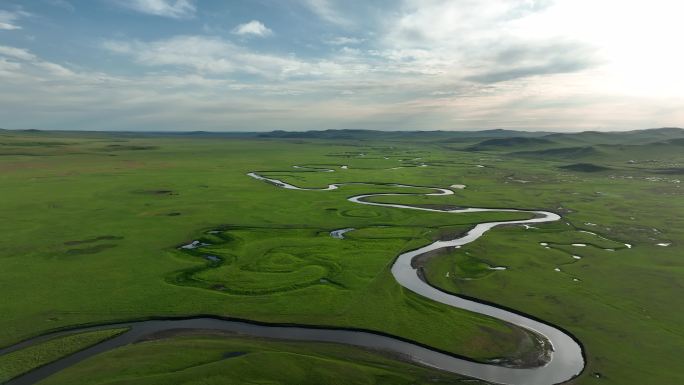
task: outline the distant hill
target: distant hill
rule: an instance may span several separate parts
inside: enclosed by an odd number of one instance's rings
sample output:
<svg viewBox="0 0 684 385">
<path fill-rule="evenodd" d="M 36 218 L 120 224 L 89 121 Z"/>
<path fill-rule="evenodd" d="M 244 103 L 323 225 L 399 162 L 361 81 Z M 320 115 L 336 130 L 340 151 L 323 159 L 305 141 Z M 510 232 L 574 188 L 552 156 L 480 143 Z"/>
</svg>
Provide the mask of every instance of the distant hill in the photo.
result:
<svg viewBox="0 0 684 385">
<path fill-rule="evenodd" d="M 263 133 L 259 133 L 257 137 L 261 138 L 284 139 L 309 139 L 348 140 L 367 140 L 372 139 L 393 140 L 439 141 L 445 143 L 450 143 L 471 142 L 491 138 L 505 138 L 513 136 L 520 137 L 534 137 L 548 135 L 548 132 L 524 132 L 500 129 L 477 131 L 388 131 L 346 129 L 342 130 L 323 130 L 299 132 L 285 131 L 281 130 Z"/>
<path fill-rule="evenodd" d="M 294 138 L 299 139 L 303 138 L 318 139 L 324 138 L 327 139 L 349 139 L 357 137 L 369 137 L 378 135 L 379 131 L 363 130 L 336 130 L 314 131 L 306 131 L 302 132 L 296 131 L 289 131 L 278 130 L 259 134 L 256 137 L 263 138 L 287 138 L 285 139 Z"/>
<path fill-rule="evenodd" d="M 501 138 L 505 139 L 510 138 L 528 138 L 545 136 L 550 134 L 549 132 L 533 131 L 521 131 L 498 129 L 491 129 L 493 130 L 470 131 L 444 131 L 449 133 L 456 139 L 463 138 L 474 139 L 483 138 L 481 139 L 494 138 Z"/>
<path fill-rule="evenodd" d="M 663 143 L 663 144 L 667 144 L 680 146 L 684 146 L 684 138 L 679 138 L 677 139 L 671 139 L 664 142 Z"/>
<path fill-rule="evenodd" d="M 645 144 L 645 143 L 663 141 L 673 139 L 684 139 L 684 129 L 680 128 L 667 127 L 667 128 L 648 129 L 616 132 L 608 132 L 588 131 L 576 133 L 555 133 L 544 136 L 543 138 L 555 141 L 560 143 L 573 144 Z"/>
<path fill-rule="evenodd" d="M 313 140 L 377 140 L 431 142 L 449 147 L 455 150 L 484 151 L 506 150 L 512 152 L 531 152 L 523 155 L 532 155 L 536 151 L 545 151 L 555 147 L 563 154 L 562 148 L 575 148 L 602 145 L 642 145 L 648 143 L 660 143 L 680 146 L 684 140 L 684 129 L 671 127 L 663 128 L 615 132 L 607 132 L 589 131 L 573 133 L 534 132 L 498 129 L 475 131 L 388 131 L 353 129 L 300 131 L 243 132 L 229 131 L 176 131 L 172 132 L 152 131 L 42 131 L 33 129 L 0 131 L 4 135 L 11 135 L 18 132 L 35 135 L 52 135 L 129 138 L 144 137 L 166 137 L 219 138 L 227 139 L 234 138 Z M 550 154 L 556 154 L 552 150 Z"/>
<path fill-rule="evenodd" d="M 467 149 L 471 151 L 480 151 L 492 149 L 511 147 L 527 147 L 544 145 L 548 146 L 556 143 L 548 139 L 533 137 L 524 137 L 514 136 L 516 137 L 511 137 L 490 139 L 482 141 L 475 145 L 468 148 Z"/>
<path fill-rule="evenodd" d="M 684 175 L 684 167 L 672 167 L 674 168 L 657 169 L 651 170 L 655 173 L 659 174 L 676 175 Z"/>
<path fill-rule="evenodd" d="M 600 153 L 594 146 L 583 146 L 581 147 L 567 147 L 528 151 L 520 151 L 511 153 L 510 155 L 526 157 L 553 158 L 576 159 L 599 155 Z"/>
</svg>

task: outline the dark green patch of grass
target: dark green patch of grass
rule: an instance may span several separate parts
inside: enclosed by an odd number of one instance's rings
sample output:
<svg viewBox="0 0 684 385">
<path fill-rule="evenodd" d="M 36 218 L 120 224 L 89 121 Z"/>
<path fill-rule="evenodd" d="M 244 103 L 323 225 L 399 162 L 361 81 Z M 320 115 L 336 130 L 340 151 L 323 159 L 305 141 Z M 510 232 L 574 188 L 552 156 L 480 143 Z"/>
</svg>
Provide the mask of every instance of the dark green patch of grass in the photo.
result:
<svg viewBox="0 0 684 385">
<path fill-rule="evenodd" d="M 153 189 L 149 190 L 136 190 L 132 192 L 136 194 L 151 195 L 167 196 L 174 195 L 178 195 L 178 193 L 172 190 L 164 189 Z"/>
<path fill-rule="evenodd" d="M 83 248 L 73 249 L 69 249 L 65 252 L 70 255 L 76 255 L 95 254 L 99 253 L 105 250 L 113 248 L 117 246 L 116 244 L 100 244 L 94 246 Z"/>
<path fill-rule="evenodd" d="M 103 151 L 135 151 L 154 150 L 158 148 L 157 146 L 148 146 L 132 145 L 110 144 L 101 149 Z"/>
<path fill-rule="evenodd" d="M 558 167 L 561 169 L 580 172 L 598 172 L 610 170 L 610 168 L 590 163 L 576 163 L 572 164 Z"/>
<path fill-rule="evenodd" d="M 120 240 L 124 239 L 123 237 L 110 235 L 106 235 L 104 236 L 100 236 L 92 238 L 82 240 L 78 240 L 68 241 L 64 242 L 64 245 L 70 245 L 68 246 L 76 245 L 92 243 L 104 240 Z"/>
</svg>

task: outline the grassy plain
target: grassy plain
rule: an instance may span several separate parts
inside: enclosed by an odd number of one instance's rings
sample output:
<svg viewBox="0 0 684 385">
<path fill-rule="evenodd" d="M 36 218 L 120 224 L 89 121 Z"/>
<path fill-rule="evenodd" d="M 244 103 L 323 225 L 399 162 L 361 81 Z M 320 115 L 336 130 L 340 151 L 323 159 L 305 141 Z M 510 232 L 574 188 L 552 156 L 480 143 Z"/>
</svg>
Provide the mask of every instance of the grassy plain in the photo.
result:
<svg viewBox="0 0 684 385">
<path fill-rule="evenodd" d="M 46 380 L 43 384 L 50 385 L 84 383 L 95 384 L 144 384 L 148 385 L 201 384 L 275 384 L 310 385 L 329 384 L 333 385 L 360 384 L 465 384 L 458 377 L 441 372 L 408 364 L 376 353 L 333 344 L 280 342 L 215 334 L 185 335 L 157 340 L 147 341 L 108 352 L 83 362 Z"/>
<path fill-rule="evenodd" d="M 21 374 L 54 361 L 60 358 L 91 346 L 127 331 L 125 328 L 119 328 L 71 334 L 64 336 L 53 338 L 42 343 L 9 353 L 0 357 L 0 382 L 4 382 Z"/>
<path fill-rule="evenodd" d="M 374 197 L 385 202 L 483 207 L 513 207 L 561 212 L 564 221 L 527 230 L 521 227 L 497 228 L 471 245 L 432 260 L 426 268 L 430 282 L 445 289 L 495 302 L 539 317 L 574 333 L 586 347 L 589 367 L 573 384 L 600 382 L 610 384 L 677 383 L 684 379 L 677 360 L 684 345 L 684 313 L 671 310 L 684 305 L 677 295 L 684 285 L 684 264 L 679 257 L 684 239 L 684 202 L 677 172 L 684 158 L 677 142 L 639 145 L 644 139 L 551 136 L 547 141 L 516 141 L 512 146 L 482 145 L 474 138 L 431 141 L 327 139 L 241 139 L 57 133 L 0 132 L 0 184 L 3 197 L 0 226 L 3 273 L 0 288 L 9 300 L 0 303 L 0 345 L 7 345 L 30 336 L 73 325 L 166 316 L 212 314 L 266 321 L 355 327 L 386 332 L 480 360 L 516 354 L 526 336 L 497 321 L 432 303 L 400 288 L 387 270 L 397 254 L 450 234 L 456 234 L 481 221 L 521 218 L 522 214 L 500 213 L 444 214 L 355 205 L 345 199 L 353 194 L 398 191 L 392 187 L 352 185 L 328 192 L 283 190 L 244 175 L 255 170 L 303 187 L 320 187 L 339 182 L 403 183 L 426 186 L 468 185 L 451 197 Z M 290 168 L 295 164 L 335 168 L 335 173 L 303 172 Z M 580 163 L 596 164 L 607 169 L 593 172 L 560 167 Z M 177 247 L 199 239 L 212 245 L 188 251 Z M 329 230 L 356 227 L 341 240 L 329 237 Z M 286 354 L 283 362 L 320 359 Z M 488 266 L 507 266 L 507 270 L 490 270 Z M 553 142 L 563 150 L 547 151 Z M 595 232 L 608 240 L 578 230 Z M 181 339 L 161 343 L 186 343 Z"/>
<path fill-rule="evenodd" d="M 443 219 L 438 214 L 406 212 L 399 210 L 361 206 L 345 201 L 347 195 L 390 189 L 357 185 L 330 192 L 289 192 L 245 176 L 250 170 L 287 169 L 294 163 L 350 163 L 347 173 L 325 174 L 338 181 L 361 180 L 392 182 L 420 172 L 416 169 L 401 170 L 401 176 L 383 175 L 383 170 L 354 170 L 356 161 L 344 152 L 359 150 L 355 145 L 339 146 L 247 140 L 212 141 L 172 138 L 126 139 L 95 136 L 91 138 L 10 133 L 3 137 L 2 174 L 3 197 L 2 250 L 4 280 L 0 283 L 8 301 L 3 301 L 0 316 L 0 341 L 4 345 L 48 331 L 76 325 L 166 316 L 212 314 L 266 321 L 353 327 L 383 331 L 478 359 L 503 356 L 516 351 L 520 336 L 498 321 L 435 304 L 398 287 L 386 269 L 398 253 L 426 242 L 444 229 L 461 228 L 488 218 L 514 218 L 509 214 L 476 214 Z M 294 274 L 323 274 L 315 264 L 325 261 L 326 273 L 342 285 L 316 284 L 292 289 L 288 286 L 248 293 L 246 286 L 230 292 L 177 283 L 174 279 L 190 269 L 204 269 L 208 261 L 180 252 L 177 247 L 220 227 L 259 228 L 272 235 L 291 234 L 271 241 L 279 244 L 281 257 L 298 259 L 310 267 Z M 390 225 L 408 228 L 413 236 L 393 237 L 390 233 L 378 248 L 377 235 L 346 242 L 330 238 L 326 232 L 343 227 L 363 228 Z M 296 182 L 315 187 L 327 183 L 321 173 L 296 174 Z M 248 283 L 268 272 L 235 270 Z M 325 252 L 305 253 L 296 245 L 325 245 Z M 209 280 L 224 268 L 200 272 L 198 277 Z M 372 168 L 377 160 L 360 160 L 360 165 Z M 429 178 L 415 178 L 416 183 L 429 182 Z M 279 272 L 279 280 L 292 275 Z M 241 259 L 251 258 L 248 249 Z"/>
</svg>

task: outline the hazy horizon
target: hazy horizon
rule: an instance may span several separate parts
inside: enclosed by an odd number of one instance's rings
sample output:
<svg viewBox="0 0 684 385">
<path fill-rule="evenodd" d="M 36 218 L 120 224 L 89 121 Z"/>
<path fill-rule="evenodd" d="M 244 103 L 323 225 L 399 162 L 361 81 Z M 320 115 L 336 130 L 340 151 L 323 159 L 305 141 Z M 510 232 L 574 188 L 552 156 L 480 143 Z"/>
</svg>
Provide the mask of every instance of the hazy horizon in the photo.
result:
<svg viewBox="0 0 684 385">
<path fill-rule="evenodd" d="M 684 126 L 684 53 L 676 48 L 684 27 L 678 20 L 684 5 L 665 0 L 622 2 L 613 0 L 600 2 L 561 0 L 471 1 L 415 0 L 366 2 L 323 0 L 263 1 L 156 0 L 100 0 L 85 2 L 62 0 L 21 1 L 9 0 L 0 5 L 0 127 L 13 129 L 113 131 L 194 131 L 241 132 L 353 129 L 404 131 L 475 131 L 493 129 L 564 132 L 628 130 Z"/>
<path fill-rule="evenodd" d="M 323 129 L 319 130 L 315 129 L 289 129 L 255 130 L 251 131 L 247 130 L 163 130 L 125 130 L 81 129 L 41 129 L 29 128 L 25 129 L 0 127 L 0 130 L 13 131 L 50 131 L 73 132 L 130 133 L 147 133 L 162 134 L 167 133 L 171 134 L 182 133 L 214 133 L 219 134 L 223 133 L 232 134 L 254 134 L 279 132 L 298 133 L 329 131 L 363 131 L 386 132 L 461 132 L 507 131 L 546 134 L 553 134 L 560 133 L 575 134 L 591 132 L 620 133 L 635 131 L 644 131 L 670 129 L 684 130 L 682 127 L 661 127 L 639 128 L 615 130 L 535 130 L 510 129 L 492 128 L 468 129 L 454 129 L 450 130 L 446 129 L 396 129 L 398 130 L 388 129 L 383 130 L 375 129 L 353 128 Z"/>
</svg>

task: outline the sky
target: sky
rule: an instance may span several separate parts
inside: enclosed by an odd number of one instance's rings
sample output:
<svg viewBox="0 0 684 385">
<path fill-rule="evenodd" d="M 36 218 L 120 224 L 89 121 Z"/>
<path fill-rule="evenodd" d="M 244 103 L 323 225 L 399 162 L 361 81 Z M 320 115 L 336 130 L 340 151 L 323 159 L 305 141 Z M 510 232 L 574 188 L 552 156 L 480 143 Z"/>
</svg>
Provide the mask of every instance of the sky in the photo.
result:
<svg viewBox="0 0 684 385">
<path fill-rule="evenodd" d="M 242 131 L 360 129 L 395 130 L 456 130 L 505 129 L 557 131 L 622 130 L 684 125 L 684 52 L 682 48 L 684 2 L 670 0 L 237 0 L 0 0 L 0 128 L 24 129 L 160 131 Z"/>
</svg>

